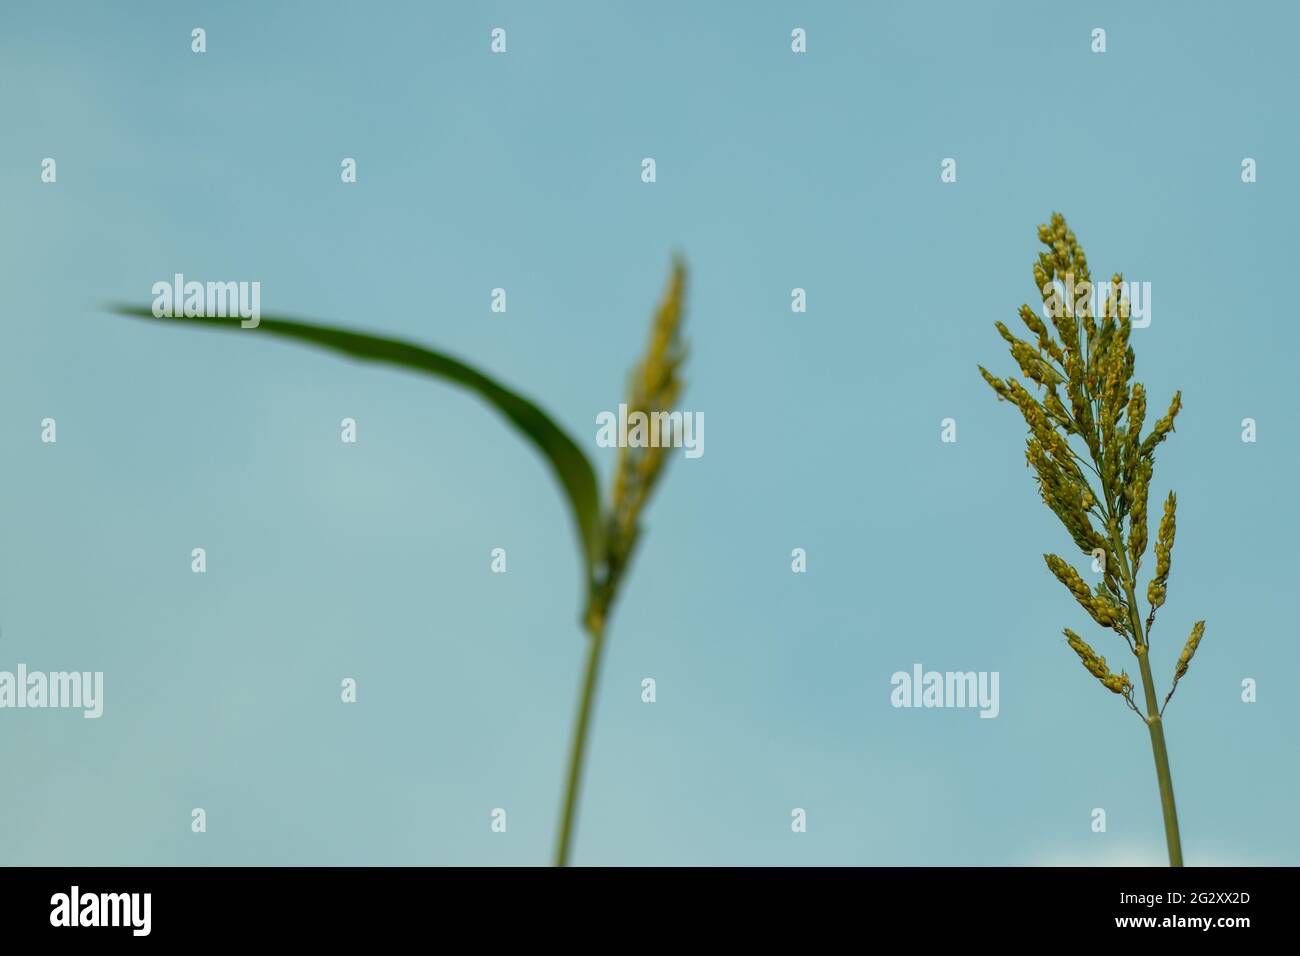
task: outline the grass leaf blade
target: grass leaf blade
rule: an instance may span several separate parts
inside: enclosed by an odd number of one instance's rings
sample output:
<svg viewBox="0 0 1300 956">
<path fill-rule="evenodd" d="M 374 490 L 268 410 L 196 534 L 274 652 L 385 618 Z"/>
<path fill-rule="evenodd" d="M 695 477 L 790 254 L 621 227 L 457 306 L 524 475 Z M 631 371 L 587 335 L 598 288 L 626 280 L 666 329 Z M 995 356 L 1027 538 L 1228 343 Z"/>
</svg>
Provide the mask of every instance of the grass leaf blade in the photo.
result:
<svg viewBox="0 0 1300 956">
<path fill-rule="evenodd" d="M 487 401 L 542 453 L 565 492 L 575 521 L 589 588 L 596 567 L 603 557 L 603 531 L 598 483 L 590 461 L 575 442 L 537 405 L 460 360 L 409 342 L 284 318 L 262 317 L 256 329 L 241 330 L 239 317 L 156 317 L 150 308 L 114 306 L 116 314 L 179 325 L 197 325 L 236 330 L 250 335 L 265 334 L 309 343 L 361 360 L 400 366 L 460 385 Z"/>
</svg>

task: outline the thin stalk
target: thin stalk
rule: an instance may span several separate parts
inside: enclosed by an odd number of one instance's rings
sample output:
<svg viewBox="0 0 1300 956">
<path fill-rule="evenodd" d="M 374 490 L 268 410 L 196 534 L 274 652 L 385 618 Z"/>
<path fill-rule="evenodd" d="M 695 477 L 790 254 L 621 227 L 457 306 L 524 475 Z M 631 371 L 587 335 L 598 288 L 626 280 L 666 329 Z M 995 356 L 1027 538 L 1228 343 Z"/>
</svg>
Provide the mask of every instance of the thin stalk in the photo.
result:
<svg viewBox="0 0 1300 956">
<path fill-rule="evenodd" d="M 1149 730 L 1157 778 L 1170 865 L 1176 867 L 1183 867 L 1181 844 L 1172 779 L 1160 711 L 1148 657 L 1148 635 L 1144 633 L 1140 615 L 1138 611 L 1132 579 L 1123 550 L 1116 542 L 1116 535 L 1113 523 L 1110 529 L 1112 546 L 1119 558 L 1128 606 L 1130 620 L 1137 642 L 1136 650 L 1147 711 L 1146 722 Z"/>
<path fill-rule="evenodd" d="M 1145 645 L 1138 659 L 1148 714 L 1147 718 L 1160 795 L 1170 866 L 1183 867 L 1181 845 L 1172 780 L 1162 721 L 1157 704 L 1157 700 Z"/>
<path fill-rule="evenodd" d="M 588 728 L 594 705 L 605 632 L 603 616 L 589 622 L 589 638 L 582 694 L 572 740 L 567 784 L 560 829 L 556 850 L 555 865 L 562 868 L 568 865 L 582 776 Z"/>
</svg>

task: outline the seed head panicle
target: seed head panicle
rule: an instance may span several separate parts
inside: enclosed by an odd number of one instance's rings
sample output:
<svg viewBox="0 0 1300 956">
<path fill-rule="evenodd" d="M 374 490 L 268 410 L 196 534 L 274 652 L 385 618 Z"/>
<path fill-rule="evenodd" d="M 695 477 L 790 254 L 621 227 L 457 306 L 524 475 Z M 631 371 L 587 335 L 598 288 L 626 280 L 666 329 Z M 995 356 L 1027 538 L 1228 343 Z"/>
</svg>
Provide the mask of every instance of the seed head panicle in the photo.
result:
<svg viewBox="0 0 1300 956">
<path fill-rule="evenodd" d="M 648 416 L 655 412 L 672 411 L 685 385 L 678 372 L 687 352 L 680 336 L 685 280 L 685 266 L 678 260 L 674 265 L 669 285 L 652 324 L 650 338 L 645 355 L 630 375 L 627 399 L 628 416 L 638 411 Z M 668 449 L 662 446 L 634 447 L 626 445 L 620 448 L 613 490 L 613 516 L 620 535 L 631 534 L 641 510 L 657 482 L 667 457 Z"/>
<path fill-rule="evenodd" d="M 641 447 L 621 443 L 613 482 L 611 507 L 606 522 L 604 568 L 595 586 L 595 594 L 587 613 L 589 627 L 603 618 L 614 597 L 618 583 L 634 550 L 639 532 L 639 518 L 657 484 L 672 449 L 663 443 Z M 680 369 L 688 352 L 680 334 L 684 310 L 686 268 L 682 259 L 674 259 L 669 283 L 652 322 L 649 341 L 643 357 L 630 373 L 626 401 L 628 418 L 639 411 L 648 418 L 657 412 L 672 412 L 685 388 Z"/>
<path fill-rule="evenodd" d="M 1136 655 L 1146 655 L 1156 609 L 1165 602 L 1175 530 L 1176 497 L 1169 493 L 1155 542 L 1155 573 L 1145 592 L 1151 610 L 1144 627 L 1137 608 L 1137 574 L 1148 546 L 1148 501 L 1156 448 L 1171 434 L 1182 405 L 1181 392 L 1175 392 L 1168 409 L 1143 437 L 1149 395 L 1142 384 L 1134 380 L 1135 362 L 1129 301 L 1123 276 L 1117 273 L 1094 290 L 1086 255 L 1062 215 L 1056 213 L 1037 230 L 1044 248 L 1033 265 L 1033 278 L 1043 304 L 1042 315 L 1024 304 L 1018 316 L 1031 337 L 1020 339 L 1001 322 L 995 324 L 1023 378 L 1001 379 L 980 366 L 980 374 L 1000 399 L 1015 404 L 1026 424 L 1026 461 L 1034 473 L 1042 501 L 1056 514 L 1082 554 L 1101 557 L 1101 582 L 1091 588 L 1072 565 L 1056 555 L 1044 555 L 1049 568 L 1099 626 L 1117 631 Z M 1114 675 L 1083 640 L 1067 629 L 1067 639 L 1090 671 L 1137 710 L 1128 691 L 1133 687 L 1126 675 Z M 1201 623 L 1190 638 L 1175 679 L 1180 679 L 1204 631 Z"/>
</svg>

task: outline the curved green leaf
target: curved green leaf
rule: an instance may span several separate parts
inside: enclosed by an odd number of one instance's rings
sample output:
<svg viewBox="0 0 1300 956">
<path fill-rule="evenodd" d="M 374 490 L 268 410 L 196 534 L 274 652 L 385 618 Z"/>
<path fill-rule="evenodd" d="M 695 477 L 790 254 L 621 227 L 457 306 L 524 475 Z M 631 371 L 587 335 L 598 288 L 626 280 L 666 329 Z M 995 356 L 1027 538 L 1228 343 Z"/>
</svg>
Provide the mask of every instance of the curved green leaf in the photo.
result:
<svg viewBox="0 0 1300 956">
<path fill-rule="evenodd" d="M 263 317 L 255 329 L 241 330 L 239 318 L 199 317 L 156 317 L 150 309 L 116 305 L 112 311 L 122 315 L 181 325 L 200 325 L 237 330 L 247 335 L 266 334 L 311 343 L 365 361 L 373 361 L 408 368 L 461 385 L 480 396 L 500 412 L 542 452 L 565 491 L 574 517 L 585 566 L 588 590 L 603 553 L 603 532 L 599 491 L 593 467 L 576 443 L 538 406 L 457 359 L 407 342 L 349 330 L 304 323 L 285 318 Z"/>
</svg>

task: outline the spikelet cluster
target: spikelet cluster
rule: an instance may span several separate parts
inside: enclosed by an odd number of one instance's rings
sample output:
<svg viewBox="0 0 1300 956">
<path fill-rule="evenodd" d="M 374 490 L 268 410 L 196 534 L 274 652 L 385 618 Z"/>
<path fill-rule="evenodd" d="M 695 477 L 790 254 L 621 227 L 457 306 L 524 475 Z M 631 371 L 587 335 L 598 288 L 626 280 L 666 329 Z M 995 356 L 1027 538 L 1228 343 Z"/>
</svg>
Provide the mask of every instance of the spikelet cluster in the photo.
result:
<svg viewBox="0 0 1300 956">
<path fill-rule="evenodd" d="M 1075 568 L 1056 555 L 1045 553 L 1044 558 L 1049 568 L 1057 578 L 1075 597 L 1078 602 L 1100 626 L 1107 628 L 1117 628 L 1123 633 L 1127 627 L 1124 610 L 1104 592 L 1094 592 L 1081 577 Z"/>
<path fill-rule="evenodd" d="M 1104 657 L 1097 655 L 1084 639 L 1068 628 L 1064 628 L 1064 633 L 1070 646 L 1076 653 L 1087 670 L 1097 678 L 1103 686 L 1114 693 L 1126 696 L 1131 693 L 1134 685 L 1126 673 L 1115 674 L 1111 672 Z"/>
<path fill-rule="evenodd" d="M 1175 672 L 1174 683 L 1177 684 L 1187 672 L 1191 661 L 1194 656 L 1203 636 L 1206 622 L 1202 620 L 1195 623 L 1191 632 L 1180 655 Z"/>
<path fill-rule="evenodd" d="M 1172 550 L 1176 529 L 1176 494 L 1171 491 L 1166 499 L 1163 515 L 1160 522 L 1155 550 L 1156 558 L 1156 572 L 1148 587 L 1148 600 L 1153 610 L 1163 605 L 1166 597 Z"/>
</svg>

